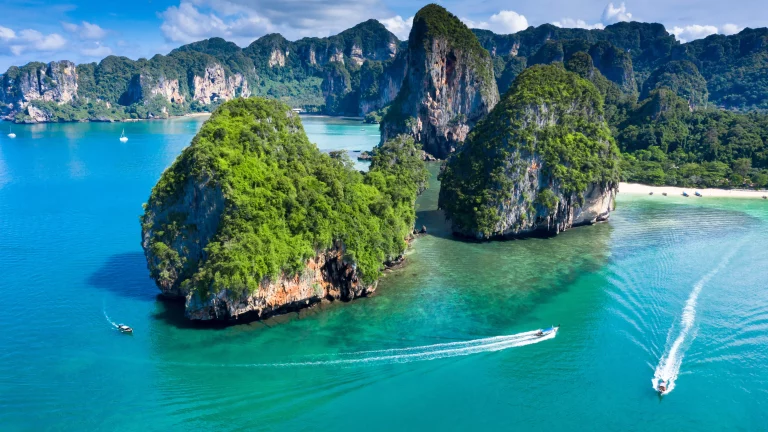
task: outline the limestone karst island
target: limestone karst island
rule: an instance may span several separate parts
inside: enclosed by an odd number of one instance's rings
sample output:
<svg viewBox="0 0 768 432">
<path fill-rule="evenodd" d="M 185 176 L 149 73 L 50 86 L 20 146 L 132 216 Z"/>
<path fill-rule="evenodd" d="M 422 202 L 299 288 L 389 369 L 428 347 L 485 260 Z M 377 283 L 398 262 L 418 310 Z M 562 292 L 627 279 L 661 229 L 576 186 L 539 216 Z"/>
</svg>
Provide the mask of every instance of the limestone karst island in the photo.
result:
<svg viewBox="0 0 768 432">
<path fill-rule="evenodd" d="M 0 5 L 0 285 L 9 300 L 0 316 L 0 427 L 3 431 L 150 430 L 459 430 L 763 430 L 768 423 L 768 338 L 768 50 L 768 15 L 759 1 L 533 2 L 448 2 L 424 4 L 379 0 L 352 1 L 162 0 L 134 3 L 50 0 L 44 4 L 11 0 Z"/>
</svg>

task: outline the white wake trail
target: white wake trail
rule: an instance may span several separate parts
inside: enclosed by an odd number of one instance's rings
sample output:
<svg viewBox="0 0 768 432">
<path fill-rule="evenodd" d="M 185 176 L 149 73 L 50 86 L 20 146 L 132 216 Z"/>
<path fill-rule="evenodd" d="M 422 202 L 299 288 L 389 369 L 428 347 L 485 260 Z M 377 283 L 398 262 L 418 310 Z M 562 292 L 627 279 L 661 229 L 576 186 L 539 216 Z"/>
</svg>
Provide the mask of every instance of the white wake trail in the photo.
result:
<svg viewBox="0 0 768 432">
<path fill-rule="evenodd" d="M 426 361 L 468 355 L 485 352 L 499 351 L 511 348 L 534 344 L 556 337 L 557 332 L 541 337 L 535 337 L 536 330 L 513 335 L 501 336 L 458 342 L 445 343 L 405 348 L 353 352 L 340 354 L 344 356 L 351 356 L 355 358 L 342 358 L 330 360 L 324 360 L 278 363 L 232 364 L 221 366 L 238 367 L 281 367 L 324 366 L 336 365 L 381 364 L 408 363 L 418 361 Z"/>
<path fill-rule="evenodd" d="M 694 286 L 686 302 L 681 315 L 680 328 L 678 335 L 666 353 L 661 358 L 656 368 L 654 377 L 652 380 L 652 385 L 655 391 L 660 380 L 667 383 L 667 387 L 664 394 L 670 393 L 675 387 L 675 382 L 679 374 L 685 352 L 683 345 L 687 340 L 696 318 L 696 311 L 697 301 L 703 287 L 718 273 L 727 265 L 739 247 L 738 246 L 724 257 L 716 268 L 713 269 L 701 278 Z M 691 336 L 691 340 L 695 339 L 695 334 Z M 669 330 L 671 335 L 674 327 Z"/>
<path fill-rule="evenodd" d="M 118 328 L 118 324 L 112 321 L 108 315 L 107 316 L 106 310 L 107 309 L 103 308 L 103 313 L 106 319 L 113 327 Z"/>
</svg>

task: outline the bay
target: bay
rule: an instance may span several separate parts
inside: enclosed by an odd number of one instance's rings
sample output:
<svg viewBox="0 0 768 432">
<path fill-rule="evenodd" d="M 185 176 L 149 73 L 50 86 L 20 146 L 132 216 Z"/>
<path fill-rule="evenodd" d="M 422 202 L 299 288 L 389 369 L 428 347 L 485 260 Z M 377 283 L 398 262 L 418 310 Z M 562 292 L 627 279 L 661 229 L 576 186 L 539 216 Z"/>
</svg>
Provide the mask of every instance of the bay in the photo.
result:
<svg viewBox="0 0 768 432">
<path fill-rule="evenodd" d="M 122 124 L 58 124 L 15 126 L 16 140 L 0 137 L 0 292 L 4 300 L 0 322 L 0 420 L 1 430 L 105 430 L 138 431 L 180 429 L 252 430 L 489 430 L 766 430 L 768 418 L 768 203 L 758 200 L 696 199 L 620 195 L 611 222 L 568 231 L 554 238 L 482 243 L 462 242 L 452 237 L 437 206 L 437 165 L 431 165 L 431 188 L 418 199 L 418 226 L 425 225 L 430 233 L 415 239 L 405 266 L 385 274 L 374 297 L 338 303 L 262 322 L 203 329 L 184 320 L 180 305 L 159 300 L 140 247 L 139 215 L 154 183 L 191 139 L 205 119 L 201 117 Z M 305 129 L 322 150 L 370 150 L 378 141 L 377 127 L 337 118 L 303 117 Z M 680 338 L 674 357 L 675 389 L 662 399 L 651 389 L 651 378 Z M 532 343 L 526 332 L 561 323 L 557 337 Z M 116 332 L 111 322 L 124 322 L 135 328 L 132 337 Z M 696 292 L 690 322 L 688 329 L 682 314 Z M 121 144 L 117 138 L 124 127 L 130 141 Z"/>
</svg>

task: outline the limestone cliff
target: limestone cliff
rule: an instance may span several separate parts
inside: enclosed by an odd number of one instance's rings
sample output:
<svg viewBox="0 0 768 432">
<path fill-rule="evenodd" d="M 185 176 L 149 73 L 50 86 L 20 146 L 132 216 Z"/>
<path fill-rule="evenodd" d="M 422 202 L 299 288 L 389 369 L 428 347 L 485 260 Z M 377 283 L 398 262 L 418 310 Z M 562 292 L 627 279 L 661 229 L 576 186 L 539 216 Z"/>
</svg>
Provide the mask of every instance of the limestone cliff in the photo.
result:
<svg viewBox="0 0 768 432">
<path fill-rule="evenodd" d="M 385 262 L 397 261 L 402 256 L 415 219 L 414 201 L 425 180 L 426 172 L 417 147 L 406 139 L 375 150 L 369 175 L 363 175 L 343 160 L 321 153 L 305 136 L 299 117 L 286 105 L 274 100 L 252 98 L 232 100 L 221 105 L 155 186 L 142 218 L 142 242 L 151 276 L 165 296 L 184 298 L 187 318 L 198 320 L 229 320 L 247 313 L 257 318 L 308 306 L 322 300 L 350 300 L 373 293 Z"/>
<path fill-rule="evenodd" d="M 522 236 L 540 232 L 556 234 L 571 227 L 607 219 L 612 211 L 618 180 L 618 151 L 604 119 L 601 95 L 592 83 L 556 65 L 531 67 L 519 75 L 504 98 L 485 119 L 478 124 L 460 150 L 448 160 L 443 172 L 439 202 L 457 234 L 481 239 L 504 236 Z"/>
<path fill-rule="evenodd" d="M 193 79 L 193 99 L 201 103 L 206 104 L 220 100 L 226 101 L 239 97 L 248 97 L 251 93 L 246 79 L 240 74 L 234 74 L 227 77 L 224 68 L 218 64 L 214 64 L 206 67 L 203 76 L 195 76 Z"/>
<path fill-rule="evenodd" d="M 489 53 L 481 46 L 472 32 L 456 17 L 439 6 L 432 4 L 421 9 L 415 16 L 408 43 L 409 53 L 407 72 L 399 93 L 381 124 L 382 141 L 403 133 L 411 135 L 422 145 L 425 151 L 439 158 L 444 158 L 460 146 L 473 126 L 495 106 L 499 98 Z"/>
<path fill-rule="evenodd" d="M 8 110 L 20 110 L 26 107 L 32 101 L 55 102 L 61 104 L 70 102 L 78 96 L 78 77 L 75 64 L 69 61 L 44 63 L 31 63 L 21 68 L 11 67 L 3 76 L 3 84 L 0 90 L 0 97 Z"/>
</svg>

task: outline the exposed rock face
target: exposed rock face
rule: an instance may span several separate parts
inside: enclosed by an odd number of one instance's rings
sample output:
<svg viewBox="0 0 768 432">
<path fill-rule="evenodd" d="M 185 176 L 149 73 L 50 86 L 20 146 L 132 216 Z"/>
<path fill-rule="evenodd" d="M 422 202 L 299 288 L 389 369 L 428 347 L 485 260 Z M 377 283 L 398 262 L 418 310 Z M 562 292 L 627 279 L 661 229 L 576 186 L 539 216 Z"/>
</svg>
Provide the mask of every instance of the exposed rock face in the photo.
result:
<svg viewBox="0 0 768 432">
<path fill-rule="evenodd" d="M 363 52 L 361 47 L 358 45 L 353 45 L 350 52 L 350 56 L 351 60 L 355 65 L 360 66 L 362 65 L 365 60 L 363 56 Z"/>
<path fill-rule="evenodd" d="M 184 96 L 180 92 L 179 82 L 177 79 L 169 80 L 165 79 L 165 77 L 161 77 L 151 90 L 151 95 L 154 96 L 159 95 L 165 98 L 169 102 L 183 104 L 185 100 Z"/>
<path fill-rule="evenodd" d="M 378 62 L 369 62 L 363 65 L 361 70 L 359 107 L 358 116 L 364 116 L 369 113 L 380 109 L 392 102 L 397 96 L 402 86 L 403 80 L 406 74 L 408 64 L 407 57 L 407 53 L 403 52 L 393 59 L 384 63 Z"/>
<path fill-rule="evenodd" d="M 441 7 L 433 4 L 425 7 L 416 14 L 409 40 L 409 55 L 407 72 L 400 91 L 381 124 L 382 142 L 402 133 L 411 135 L 422 144 L 424 150 L 439 158 L 444 158 L 460 146 L 473 126 L 495 106 L 499 99 L 489 53 L 481 47 L 473 33 L 457 18 Z"/>
<path fill-rule="evenodd" d="M 359 280 L 354 265 L 344 262 L 343 255 L 343 246 L 326 251 L 307 261 L 305 269 L 299 275 L 287 276 L 283 275 L 275 280 L 264 279 L 258 292 L 238 295 L 228 290 L 222 290 L 215 295 L 202 299 L 193 293 L 182 283 L 198 263 L 206 259 L 205 247 L 216 234 L 226 202 L 221 186 L 216 180 L 209 177 L 199 180 L 189 177 L 183 188 L 183 192 L 177 195 L 175 201 L 162 207 L 156 206 L 148 207 L 142 235 L 142 242 L 153 278 L 164 295 L 173 298 L 185 298 L 186 315 L 191 319 L 199 320 L 228 319 L 250 312 L 255 312 L 258 317 L 266 317 L 282 310 L 305 307 L 326 298 L 331 298 L 345 301 L 370 294 L 375 290 L 376 284 L 365 285 Z M 174 240 L 167 245 L 178 255 L 181 268 L 163 262 L 167 256 L 152 250 L 151 241 L 159 230 L 166 231 L 180 228 L 184 234 L 170 237 Z M 180 215 L 185 215 L 184 220 L 179 220 Z"/>
<path fill-rule="evenodd" d="M 195 76 L 193 81 L 194 85 L 194 92 L 193 99 L 198 101 L 204 104 L 208 104 L 217 100 L 230 100 L 236 97 L 247 97 L 251 95 L 247 81 L 241 74 L 237 74 L 227 77 L 222 66 L 218 64 L 216 64 L 206 67 L 204 77 Z"/>
<path fill-rule="evenodd" d="M 17 75 L 16 79 L 6 83 L 3 90 L 5 103 L 16 109 L 24 109 L 30 101 L 38 100 L 62 104 L 73 101 L 77 96 L 78 86 L 78 78 L 75 63 L 67 61 L 44 63 L 31 63 L 22 68 L 16 68 L 15 73 L 10 70 L 6 73 Z"/>
<path fill-rule="evenodd" d="M 281 67 L 285 66 L 286 55 L 281 50 L 277 49 L 273 49 L 270 56 L 268 63 L 269 67 L 279 66 Z"/>
<path fill-rule="evenodd" d="M 440 206 L 451 221 L 455 234 L 481 239 L 506 236 L 524 236 L 539 232 L 555 234 L 575 226 L 606 220 L 613 209 L 618 180 L 618 151 L 603 117 L 601 96 L 593 84 L 558 66 L 534 66 L 521 74 L 503 100 L 472 132 L 464 146 L 450 158 L 441 176 Z"/>
<path fill-rule="evenodd" d="M 358 279 L 354 266 L 343 261 L 342 249 L 333 249 L 320 254 L 307 261 L 305 268 L 300 274 L 289 277 L 281 276 L 276 281 L 265 280 L 257 294 L 234 295 L 227 290 L 220 291 L 217 295 L 202 301 L 196 296 L 187 295 L 185 305 L 187 318 L 197 320 L 218 320 L 235 318 L 246 313 L 251 313 L 260 319 L 282 312 L 301 309 L 326 299 L 347 301 L 372 294 L 377 284 L 365 285 Z"/>
</svg>

